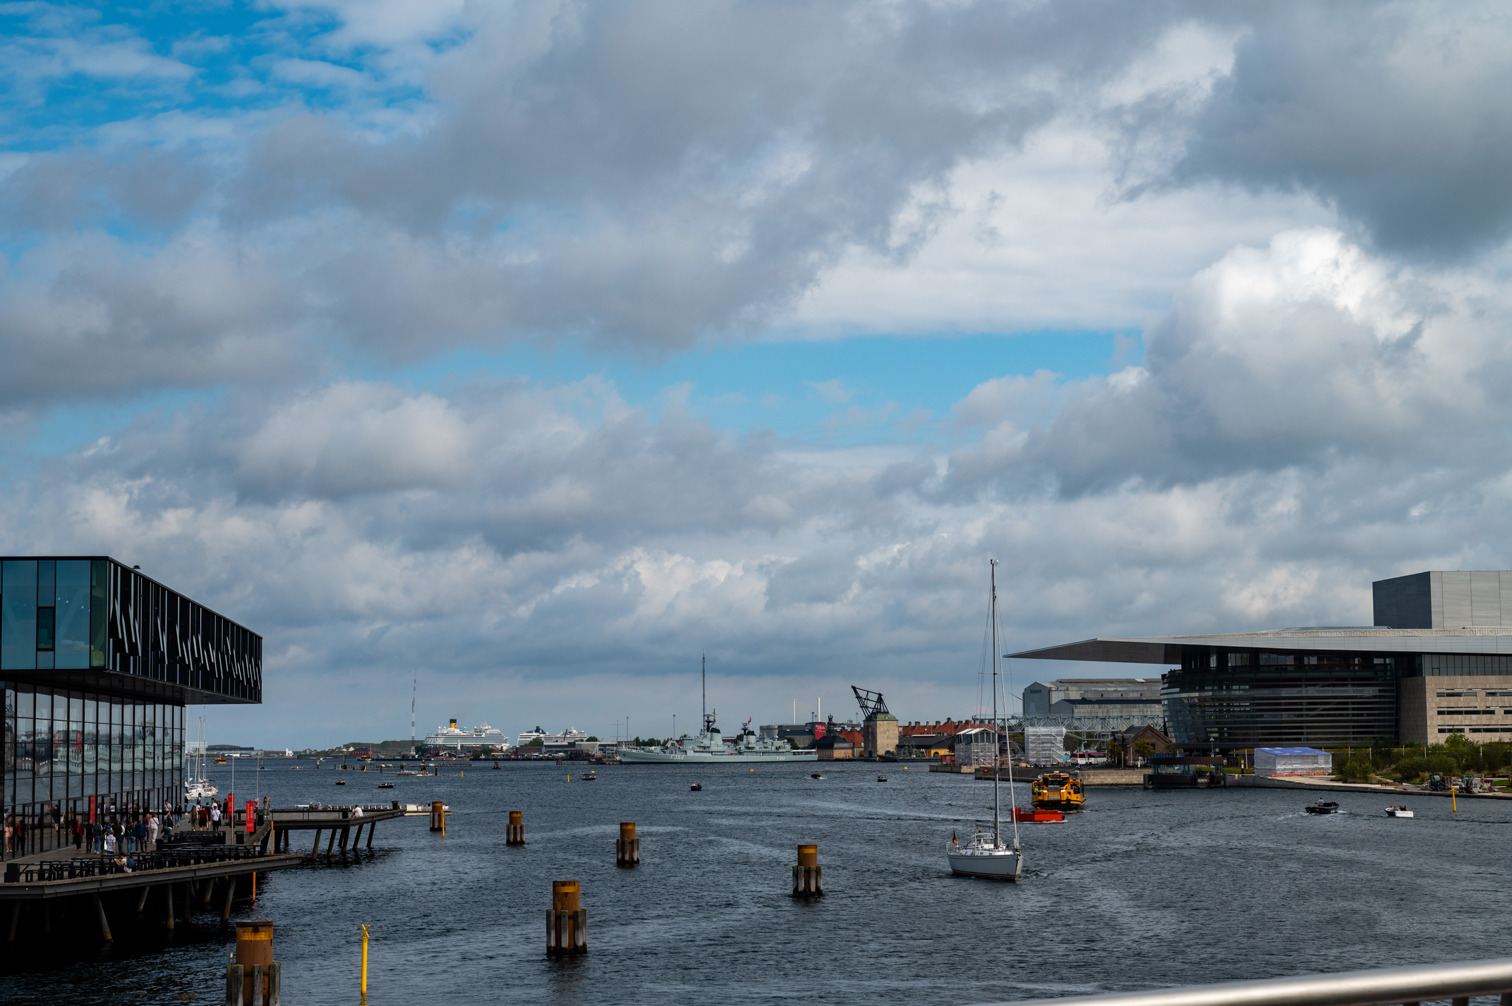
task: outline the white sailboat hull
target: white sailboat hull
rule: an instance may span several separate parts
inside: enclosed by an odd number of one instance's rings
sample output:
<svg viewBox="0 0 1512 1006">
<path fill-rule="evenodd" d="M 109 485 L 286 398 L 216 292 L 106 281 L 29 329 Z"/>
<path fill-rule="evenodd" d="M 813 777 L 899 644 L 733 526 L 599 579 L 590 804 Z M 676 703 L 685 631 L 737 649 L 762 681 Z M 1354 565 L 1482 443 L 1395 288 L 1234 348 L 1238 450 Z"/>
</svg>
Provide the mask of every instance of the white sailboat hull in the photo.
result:
<svg viewBox="0 0 1512 1006">
<path fill-rule="evenodd" d="M 963 848 L 952 848 L 948 853 L 949 863 L 953 874 L 980 878 L 1018 881 L 1022 877 L 1022 858 L 1020 852 L 1010 849 L 973 849 Z"/>
</svg>

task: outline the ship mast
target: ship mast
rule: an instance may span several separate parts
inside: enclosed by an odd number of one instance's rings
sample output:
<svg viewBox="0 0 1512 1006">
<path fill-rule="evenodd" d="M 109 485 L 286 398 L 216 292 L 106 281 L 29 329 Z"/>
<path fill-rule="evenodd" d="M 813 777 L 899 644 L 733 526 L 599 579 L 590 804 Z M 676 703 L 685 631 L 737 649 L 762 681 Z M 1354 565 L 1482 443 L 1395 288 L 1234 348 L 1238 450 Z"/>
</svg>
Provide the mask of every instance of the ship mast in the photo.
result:
<svg viewBox="0 0 1512 1006">
<path fill-rule="evenodd" d="M 994 747 L 993 751 L 994 771 L 994 811 L 993 824 L 994 848 L 1001 848 L 1000 817 L 1000 797 L 999 793 L 1001 760 L 998 751 L 999 735 L 998 701 L 998 678 L 999 656 L 997 601 L 995 583 L 995 569 L 998 561 L 990 558 L 991 592 L 990 614 L 991 619 L 992 654 L 993 729 Z"/>
<path fill-rule="evenodd" d="M 412 683 L 411 735 L 411 754 L 414 754 L 414 747 L 416 728 L 416 700 L 418 673 L 416 670 Z"/>
</svg>

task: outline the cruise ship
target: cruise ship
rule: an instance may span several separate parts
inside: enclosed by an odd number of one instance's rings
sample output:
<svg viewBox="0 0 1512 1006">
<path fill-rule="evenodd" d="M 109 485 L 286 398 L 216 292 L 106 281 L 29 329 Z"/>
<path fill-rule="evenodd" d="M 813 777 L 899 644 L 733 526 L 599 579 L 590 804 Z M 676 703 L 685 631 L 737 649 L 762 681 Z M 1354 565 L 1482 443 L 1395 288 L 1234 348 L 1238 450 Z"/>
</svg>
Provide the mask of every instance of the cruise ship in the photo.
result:
<svg viewBox="0 0 1512 1006">
<path fill-rule="evenodd" d="M 469 729 L 458 729 L 458 719 L 449 719 L 449 726 L 439 727 L 425 738 L 424 745 L 426 749 L 438 748 L 459 750 L 478 747 L 501 748 L 509 747 L 507 735 L 485 723 Z"/>
<path fill-rule="evenodd" d="M 539 740 L 543 746 L 568 746 L 577 741 L 586 741 L 590 735 L 586 732 L 569 727 L 558 734 L 551 734 L 546 732 L 538 725 L 532 730 L 525 731 L 518 735 L 516 747 L 526 747 Z"/>
</svg>

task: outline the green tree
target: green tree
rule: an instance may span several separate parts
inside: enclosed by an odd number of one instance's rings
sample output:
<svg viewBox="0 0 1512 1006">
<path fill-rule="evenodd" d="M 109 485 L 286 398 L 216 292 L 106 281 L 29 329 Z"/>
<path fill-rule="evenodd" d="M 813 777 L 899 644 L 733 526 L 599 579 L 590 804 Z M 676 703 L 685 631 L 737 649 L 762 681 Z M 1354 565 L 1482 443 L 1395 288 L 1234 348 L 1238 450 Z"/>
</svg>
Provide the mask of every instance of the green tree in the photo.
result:
<svg viewBox="0 0 1512 1006">
<path fill-rule="evenodd" d="M 1153 756 L 1155 752 L 1155 748 L 1152 742 L 1146 740 L 1142 740 L 1135 743 L 1135 753 L 1138 760 L 1143 763 L 1147 763 Z"/>
<path fill-rule="evenodd" d="M 1122 744 L 1117 740 L 1111 740 L 1107 746 L 1107 755 L 1110 765 L 1123 765 L 1124 759 L 1124 752 Z"/>
</svg>

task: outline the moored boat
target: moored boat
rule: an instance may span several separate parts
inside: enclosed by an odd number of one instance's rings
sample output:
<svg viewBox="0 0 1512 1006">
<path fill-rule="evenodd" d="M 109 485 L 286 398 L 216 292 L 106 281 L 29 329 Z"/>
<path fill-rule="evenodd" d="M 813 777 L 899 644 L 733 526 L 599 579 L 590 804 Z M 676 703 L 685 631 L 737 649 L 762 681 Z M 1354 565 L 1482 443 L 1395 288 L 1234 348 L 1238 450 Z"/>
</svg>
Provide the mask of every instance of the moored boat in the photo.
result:
<svg viewBox="0 0 1512 1006">
<path fill-rule="evenodd" d="M 1393 805 L 1386 808 L 1386 812 L 1387 816 L 1398 818 L 1413 818 L 1415 813 L 1404 805 Z"/>
<path fill-rule="evenodd" d="M 1015 808 L 1015 821 L 1030 823 L 1051 823 L 1064 822 L 1066 816 L 1059 811 L 1047 810 L 1036 808 L 1031 809 Z"/>
</svg>

